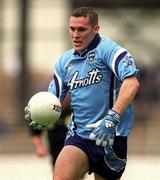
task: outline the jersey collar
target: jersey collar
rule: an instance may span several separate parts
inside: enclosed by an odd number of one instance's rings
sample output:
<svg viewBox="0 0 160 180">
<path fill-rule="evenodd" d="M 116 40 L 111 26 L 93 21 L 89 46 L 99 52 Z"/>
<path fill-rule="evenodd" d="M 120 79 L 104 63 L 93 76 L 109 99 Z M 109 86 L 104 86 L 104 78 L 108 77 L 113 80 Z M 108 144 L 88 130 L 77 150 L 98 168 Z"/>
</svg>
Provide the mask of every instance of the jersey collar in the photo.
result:
<svg viewBox="0 0 160 180">
<path fill-rule="evenodd" d="M 94 38 L 86 49 L 85 49 L 80 53 L 76 51 L 75 50 L 73 54 L 75 55 L 78 55 L 80 57 L 84 57 L 90 50 L 95 49 L 101 40 L 101 38 L 99 34 L 97 33 Z"/>
</svg>

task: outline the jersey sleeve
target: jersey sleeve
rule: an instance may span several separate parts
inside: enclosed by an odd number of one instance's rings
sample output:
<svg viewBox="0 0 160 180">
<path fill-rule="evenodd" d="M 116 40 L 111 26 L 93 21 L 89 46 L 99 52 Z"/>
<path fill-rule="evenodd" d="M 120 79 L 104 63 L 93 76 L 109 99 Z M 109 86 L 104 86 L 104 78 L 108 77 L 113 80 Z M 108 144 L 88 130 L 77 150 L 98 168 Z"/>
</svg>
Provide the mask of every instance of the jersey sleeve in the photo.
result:
<svg viewBox="0 0 160 180">
<path fill-rule="evenodd" d="M 49 85 L 48 90 L 48 92 L 50 92 L 56 95 L 60 100 L 61 102 L 65 97 L 66 95 L 68 90 L 67 86 L 65 82 L 63 67 L 60 62 L 60 60 L 55 66 L 53 78 Z"/>
<path fill-rule="evenodd" d="M 121 47 L 114 42 L 110 42 L 110 44 L 108 44 L 109 48 L 107 49 L 104 56 L 104 60 L 105 62 L 114 73 L 120 81 L 122 81 L 127 77 L 134 75 L 139 79 L 140 71 L 137 67 L 133 58 L 127 50 Z"/>
<path fill-rule="evenodd" d="M 134 75 L 138 80 L 140 75 L 140 71 L 137 67 L 135 63 L 135 61 L 131 55 L 126 51 L 125 50 L 123 54 L 122 52 L 122 57 L 120 57 L 117 61 L 117 58 L 113 66 L 115 72 L 119 79 L 122 81 L 127 77 Z"/>
</svg>

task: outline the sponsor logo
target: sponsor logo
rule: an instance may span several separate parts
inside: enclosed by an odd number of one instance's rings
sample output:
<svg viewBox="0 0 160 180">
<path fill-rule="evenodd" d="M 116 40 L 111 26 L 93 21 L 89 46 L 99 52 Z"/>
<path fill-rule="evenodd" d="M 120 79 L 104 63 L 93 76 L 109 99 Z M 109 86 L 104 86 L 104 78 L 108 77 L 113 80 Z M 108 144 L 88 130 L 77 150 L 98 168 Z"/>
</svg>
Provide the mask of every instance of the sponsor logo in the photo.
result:
<svg viewBox="0 0 160 180">
<path fill-rule="evenodd" d="M 74 89 L 83 87 L 99 83 L 102 81 L 103 75 L 101 74 L 99 69 L 97 68 L 96 68 L 92 69 L 92 70 L 88 72 L 88 77 L 82 78 L 83 79 L 78 79 L 79 71 L 76 71 L 70 78 L 67 85 L 71 90 Z"/>
<path fill-rule="evenodd" d="M 72 69 L 73 65 L 72 63 L 69 63 L 65 68 L 66 71 L 68 71 Z"/>
<path fill-rule="evenodd" d="M 61 112 L 62 110 L 63 109 L 59 106 L 54 104 L 52 104 L 52 110 L 54 111 Z"/>
</svg>

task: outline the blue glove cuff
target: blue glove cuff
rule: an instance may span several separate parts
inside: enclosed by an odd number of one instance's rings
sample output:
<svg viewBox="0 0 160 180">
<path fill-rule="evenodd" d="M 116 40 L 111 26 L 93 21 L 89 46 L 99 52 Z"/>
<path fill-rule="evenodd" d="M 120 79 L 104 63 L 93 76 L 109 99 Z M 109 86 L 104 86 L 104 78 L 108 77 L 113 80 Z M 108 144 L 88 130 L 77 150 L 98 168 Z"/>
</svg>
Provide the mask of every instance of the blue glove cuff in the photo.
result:
<svg viewBox="0 0 160 180">
<path fill-rule="evenodd" d="M 120 121 L 120 114 L 115 111 L 111 109 L 110 109 L 107 114 L 108 115 L 112 117 L 114 121 L 114 123 L 118 124 Z"/>
</svg>

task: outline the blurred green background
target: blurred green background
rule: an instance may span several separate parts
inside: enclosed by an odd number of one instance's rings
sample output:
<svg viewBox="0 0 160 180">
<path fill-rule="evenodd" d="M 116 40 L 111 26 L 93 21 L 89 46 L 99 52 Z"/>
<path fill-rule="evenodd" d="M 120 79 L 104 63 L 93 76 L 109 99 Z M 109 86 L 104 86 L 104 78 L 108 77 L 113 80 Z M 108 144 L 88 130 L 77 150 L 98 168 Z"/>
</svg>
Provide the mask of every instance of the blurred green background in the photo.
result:
<svg viewBox="0 0 160 180">
<path fill-rule="evenodd" d="M 103 36 L 109 37 L 118 42 L 128 50 L 135 59 L 142 72 L 140 80 L 141 84 L 141 88 L 134 101 L 136 118 L 134 130 L 131 133 L 129 141 L 129 153 L 134 154 L 140 154 L 160 155 L 160 138 L 159 134 L 160 120 L 160 58 L 159 54 L 160 48 L 160 9 L 159 2 L 154 0 L 150 1 L 112 0 L 108 1 L 102 0 L 50 0 L 0 0 L 0 154 L 17 153 L 34 153 L 33 148 L 26 124 L 24 120 L 24 108 L 31 96 L 42 89 L 46 89 L 49 83 L 52 78 L 54 65 L 59 56 L 66 50 L 71 47 L 68 32 L 68 20 L 70 13 L 75 7 L 86 6 L 93 6 L 99 14 L 99 23 L 101 27 L 100 32 Z"/>
</svg>

